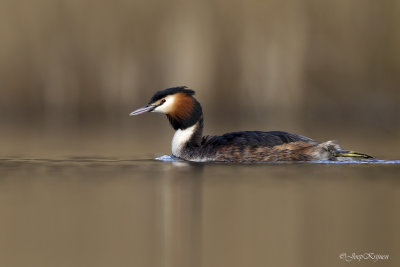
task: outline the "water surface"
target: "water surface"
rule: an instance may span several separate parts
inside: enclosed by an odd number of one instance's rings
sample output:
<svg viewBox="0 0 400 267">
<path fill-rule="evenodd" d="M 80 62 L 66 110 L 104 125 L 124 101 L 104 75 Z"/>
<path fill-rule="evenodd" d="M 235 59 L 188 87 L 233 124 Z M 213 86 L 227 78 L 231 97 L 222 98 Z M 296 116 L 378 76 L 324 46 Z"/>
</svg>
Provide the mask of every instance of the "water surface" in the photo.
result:
<svg viewBox="0 0 400 267">
<path fill-rule="evenodd" d="M 214 266 L 338 266 L 343 264 L 354 265 L 339 258 L 341 253 L 358 254 L 371 252 L 390 255 L 390 259 L 377 262 L 363 259 L 362 266 L 399 266 L 398 253 L 400 246 L 400 208 L 400 162 L 372 162 L 365 164 L 291 163 L 249 164 L 245 165 L 233 164 L 191 163 L 163 158 L 156 160 L 149 156 L 136 158 L 86 157 L 52 158 L 28 157 L 3 157 L 0 161 L 0 211 L 3 216 L 0 222 L 0 266 Z"/>
</svg>

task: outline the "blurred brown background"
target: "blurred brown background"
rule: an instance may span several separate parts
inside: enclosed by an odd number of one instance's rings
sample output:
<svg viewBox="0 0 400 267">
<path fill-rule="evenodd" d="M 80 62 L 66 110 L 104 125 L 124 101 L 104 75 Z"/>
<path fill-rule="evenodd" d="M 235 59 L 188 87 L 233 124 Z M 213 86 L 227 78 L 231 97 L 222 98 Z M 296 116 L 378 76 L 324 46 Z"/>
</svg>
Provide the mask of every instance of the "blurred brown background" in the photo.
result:
<svg viewBox="0 0 400 267">
<path fill-rule="evenodd" d="M 92 142 L 92 146 L 82 149 L 89 154 L 99 147 L 100 140 L 110 144 L 110 136 L 114 144 L 104 147 L 95 153 L 116 150 L 115 154 L 132 151 L 129 142 L 146 137 L 163 152 L 168 152 L 172 131 L 161 116 L 145 114 L 142 118 L 128 118 L 129 112 L 145 103 L 156 90 L 185 84 L 195 90 L 205 112 L 206 133 L 214 134 L 245 129 L 295 131 L 317 139 L 337 139 L 348 147 L 385 156 L 397 156 L 400 136 L 400 27 L 400 2 L 395 0 L 380 1 L 360 0 L 319 1 L 313 0 L 184 1 L 120 0 L 111 1 L 51 0 L 0 0 L 0 86 L 2 93 L 0 100 L 1 134 L 3 153 L 18 151 L 35 153 L 48 147 L 57 152 L 68 139 L 79 148 Z M 31 142 L 46 139 L 43 143 Z"/>
</svg>

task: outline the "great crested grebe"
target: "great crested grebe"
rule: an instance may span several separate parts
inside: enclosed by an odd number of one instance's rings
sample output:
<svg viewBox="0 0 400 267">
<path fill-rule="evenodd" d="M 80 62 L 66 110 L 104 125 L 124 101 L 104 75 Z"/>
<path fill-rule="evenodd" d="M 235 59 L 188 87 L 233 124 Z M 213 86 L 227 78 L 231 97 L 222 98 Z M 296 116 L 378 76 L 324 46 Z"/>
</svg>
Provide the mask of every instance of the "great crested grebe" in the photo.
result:
<svg viewBox="0 0 400 267">
<path fill-rule="evenodd" d="M 304 161 L 327 160 L 337 160 L 342 157 L 351 157 L 372 158 L 371 156 L 358 152 L 342 150 L 337 141 L 329 141 L 321 143 L 306 137 L 300 135 L 279 131 L 261 132 L 263 131 L 245 131 L 229 133 L 219 136 L 202 136 L 203 126 L 203 115 L 201 105 L 193 96 L 196 93 L 184 86 L 157 91 L 150 100 L 147 105 L 130 113 L 130 117 L 148 112 L 152 112 L 165 113 L 175 131 L 176 131 L 172 140 L 172 155 L 185 160 L 199 162 L 209 161 L 232 162 L 256 162 L 279 161 Z"/>
</svg>

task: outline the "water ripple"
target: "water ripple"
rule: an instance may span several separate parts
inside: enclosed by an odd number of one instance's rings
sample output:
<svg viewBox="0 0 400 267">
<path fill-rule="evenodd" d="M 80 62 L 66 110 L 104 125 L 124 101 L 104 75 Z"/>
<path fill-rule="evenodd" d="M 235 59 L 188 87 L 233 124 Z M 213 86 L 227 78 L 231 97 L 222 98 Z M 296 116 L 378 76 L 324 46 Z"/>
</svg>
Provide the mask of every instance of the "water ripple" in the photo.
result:
<svg viewBox="0 0 400 267">
<path fill-rule="evenodd" d="M 400 160 L 388 160 L 368 159 L 363 159 L 359 160 L 355 160 L 333 161 L 326 160 L 312 161 L 281 161 L 259 162 L 256 163 L 260 164 L 276 164 L 278 163 L 282 164 L 286 163 L 319 164 L 400 164 Z M 165 155 L 155 158 L 155 160 L 166 162 L 177 162 L 182 161 L 182 160 L 171 155 Z"/>
</svg>

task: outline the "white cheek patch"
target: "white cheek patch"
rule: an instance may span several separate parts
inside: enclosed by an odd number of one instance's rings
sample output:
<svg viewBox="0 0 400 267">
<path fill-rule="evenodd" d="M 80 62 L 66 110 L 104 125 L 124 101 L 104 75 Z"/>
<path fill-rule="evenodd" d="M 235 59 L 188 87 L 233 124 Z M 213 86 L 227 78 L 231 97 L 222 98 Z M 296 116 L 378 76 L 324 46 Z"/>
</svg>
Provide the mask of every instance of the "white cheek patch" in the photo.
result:
<svg viewBox="0 0 400 267">
<path fill-rule="evenodd" d="M 164 98 L 165 100 L 165 102 L 161 105 L 154 109 L 152 112 L 162 113 L 167 114 L 173 110 L 173 108 L 175 100 L 175 96 L 173 95 L 169 95 Z"/>
</svg>

